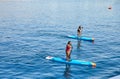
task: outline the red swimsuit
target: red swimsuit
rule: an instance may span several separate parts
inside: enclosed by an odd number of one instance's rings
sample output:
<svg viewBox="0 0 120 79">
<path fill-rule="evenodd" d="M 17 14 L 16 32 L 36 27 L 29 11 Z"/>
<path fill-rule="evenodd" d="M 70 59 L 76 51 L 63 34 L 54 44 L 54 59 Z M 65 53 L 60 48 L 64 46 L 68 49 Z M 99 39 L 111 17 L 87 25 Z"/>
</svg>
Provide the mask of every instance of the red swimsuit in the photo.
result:
<svg viewBox="0 0 120 79">
<path fill-rule="evenodd" d="M 66 52 L 70 51 L 71 47 L 72 46 L 67 45 L 66 48 Z"/>
</svg>

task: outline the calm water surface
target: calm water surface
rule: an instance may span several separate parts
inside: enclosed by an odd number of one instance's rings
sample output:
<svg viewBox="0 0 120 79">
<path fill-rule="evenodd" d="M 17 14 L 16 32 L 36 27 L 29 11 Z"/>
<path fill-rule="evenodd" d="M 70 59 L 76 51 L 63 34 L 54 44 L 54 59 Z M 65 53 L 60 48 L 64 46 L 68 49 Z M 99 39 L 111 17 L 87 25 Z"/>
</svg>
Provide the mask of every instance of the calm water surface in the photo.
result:
<svg viewBox="0 0 120 79">
<path fill-rule="evenodd" d="M 120 1 L 118 0 L 61 0 L 21 0 L 23 1 L 17 0 L 2 0 L 0 3 L 0 79 L 11 79 L 108 79 L 112 77 L 120 75 L 120 21 L 119 16 L 120 18 Z M 98 67 L 94 68 L 86 66 L 71 65 L 68 69 L 65 64 L 58 63 L 47 60 L 45 58 L 47 55 L 65 58 L 65 48 L 66 44 L 69 40 L 72 41 L 73 48 L 72 55 L 71 54 L 72 59 L 76 59 L 90 61 L 95 62 Z M 81 25 L 84 26 L 82 36 L 94 37 L 95 39 L 94 43 L 86 41 L 81 41 L 79 48 L 78 46 L 78 40 L 70 39 L 65 36 L 70 35 L 76 35 L 76 30 L 80 24 Z M 112 9 L 108 9 L 111 5 Z"/>
</svg>

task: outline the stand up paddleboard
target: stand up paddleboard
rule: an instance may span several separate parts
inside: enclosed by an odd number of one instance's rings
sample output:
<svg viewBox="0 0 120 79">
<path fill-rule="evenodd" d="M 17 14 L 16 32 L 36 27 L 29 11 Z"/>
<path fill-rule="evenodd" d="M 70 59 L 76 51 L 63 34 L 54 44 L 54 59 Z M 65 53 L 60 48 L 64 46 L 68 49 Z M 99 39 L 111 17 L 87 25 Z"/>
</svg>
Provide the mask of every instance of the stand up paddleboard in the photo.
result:
<svg viewBox="0 0 120 79">
<path fill-rule="evenodd" d="M 84 65 L 89 66 L 96 67 L 96 63 L 85 61 L 77 60 L 73 60 L 73 59 L 69 61 L 68 61 L 65 59 L 57 57 L 47 56 L 46 59 L 58 62 L 67 64 L 80 65 Z"/>
<path fill-rule="evenodd" d="M 67 37 L 69 38 L 81 40 L 90 41 L 94 41 L 94 38 L 87 37 L 83 36 L 80 37 L 72 35 L 68 35 Z"/>
</svg>

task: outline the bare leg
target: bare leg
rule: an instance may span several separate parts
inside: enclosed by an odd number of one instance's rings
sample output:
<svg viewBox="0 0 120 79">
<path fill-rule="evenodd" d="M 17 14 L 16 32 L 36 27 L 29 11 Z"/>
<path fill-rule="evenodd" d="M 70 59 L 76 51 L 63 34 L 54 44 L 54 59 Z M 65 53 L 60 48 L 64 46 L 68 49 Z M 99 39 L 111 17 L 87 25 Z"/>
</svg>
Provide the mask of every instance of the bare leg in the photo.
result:
<svg viewBox="0 0 120 79">
<path fill-rule="evenodd" d="M 70 61 L 70 52 L 66 52 L 66 57 L 67 61 Z"/>
</svg>

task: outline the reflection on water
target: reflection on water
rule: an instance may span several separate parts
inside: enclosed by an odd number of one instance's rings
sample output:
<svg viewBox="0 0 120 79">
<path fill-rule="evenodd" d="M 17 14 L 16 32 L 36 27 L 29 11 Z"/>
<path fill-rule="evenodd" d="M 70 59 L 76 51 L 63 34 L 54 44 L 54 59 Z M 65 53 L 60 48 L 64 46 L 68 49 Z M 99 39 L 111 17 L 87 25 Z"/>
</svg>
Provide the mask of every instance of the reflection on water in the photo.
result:
<svg viewBox="0 0 120 79">
<path fill-rule="evenodd" d="M 77 40 L 77 49 L 80 49 L 81 45 L 81 40 Z M 92 41 L 86 41 L 88 42 L 92 42 L 90 43 L 94 44 L 94 40 Z"/>
<path fill-rule="evenodd" d="M 70 65 L 68 64 L 67 63 L 65 69 L 64 73 L 64 77 L 67 79 L 69 79 L 71 77 L 70 70 Z"/>
<path fill-rule="evenodd" d="M 94 40 L 92 42 L 94 45 Z"/>
<path fill-rule="evenodd" d="M 77 40 L 77 49 L 80 49 L 81 44 L 81 40 Z"/>
</svg>

